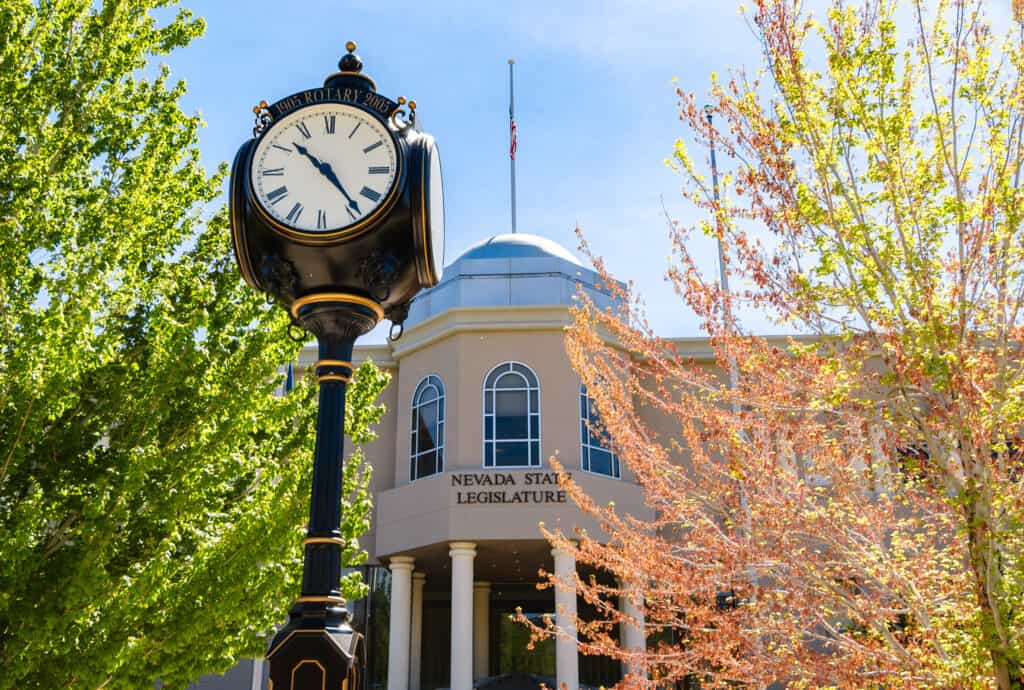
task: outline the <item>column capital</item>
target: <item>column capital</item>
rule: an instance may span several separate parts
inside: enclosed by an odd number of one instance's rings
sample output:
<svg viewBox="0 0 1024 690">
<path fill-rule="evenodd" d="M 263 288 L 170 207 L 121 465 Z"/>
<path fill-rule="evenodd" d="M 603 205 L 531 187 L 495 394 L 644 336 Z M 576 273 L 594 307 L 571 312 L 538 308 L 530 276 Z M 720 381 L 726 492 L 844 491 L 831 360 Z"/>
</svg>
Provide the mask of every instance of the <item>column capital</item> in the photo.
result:
<svg viewBox="0 0 1024 690">
<path fill-rule="evenodd" d="M 490 590 L 491 586 L 491 582 L 487 581 L 474 581 L 474 590 Z"/>
<path fill-rule="evenodd" d="M 415 563 L 415 558 L 410 556 L 400 556 L 392 556 L 389 560 L 389 568 L 391 571 L 404 570 L 412 571 Z"/>
<path fill-rule="evenodd" d="M 412 577 L 414 584 L 420 584 L 425 582 L 426 578 L 425 573 L 418 571 L 412 573 Z"/>
<path fill-rule="evenodd" d="M 449 544 L 450 548 L 450 557 L 463 556 L 475 557 L 476 553 L 476 542 L 460 541 L 458 542 L 452 542 Z"/>
</svg>

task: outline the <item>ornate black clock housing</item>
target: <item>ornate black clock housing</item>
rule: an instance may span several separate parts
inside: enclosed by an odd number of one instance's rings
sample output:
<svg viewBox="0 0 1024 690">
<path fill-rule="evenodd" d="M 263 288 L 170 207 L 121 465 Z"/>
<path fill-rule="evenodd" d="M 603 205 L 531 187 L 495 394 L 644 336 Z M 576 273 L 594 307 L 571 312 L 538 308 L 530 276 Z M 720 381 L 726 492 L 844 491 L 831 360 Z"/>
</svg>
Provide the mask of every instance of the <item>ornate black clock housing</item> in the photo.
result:
<svg viewBox="0 0 1024 690">
<path fill-rule="evenodd" d="M 362 64 L 351 45 L 339 64 L 340 71 L 327 77 L 322 87 L 297 92 L 274 103 L 258 105 L 254 137 L 240 147 L 232 168 L 230 207 L 234 248 L 241 272 L 248 285 L 270 294 L 293 313 L 317 295 L 345 293 L 381 317 L 400 323 L 414 294 L 437 283 L 442 270 L 444 223 L 443 196 L 439 154 L 433 137 L 415 128 L 415 102 L 393 101 L 377 93 L 374 81 L 362 73 Z"/>
<path fill-rule="evenodd" d="M 249 285 L 270 295 L 290 312 L 293 323 L 317 336 L 319 357 L 313 366 L 320 388 L 310 518 L 305 540 L 302 590 L 291 609 L 288 623 L 277 633 L 267 653 L 272 687 L 282 690 L 318 689 L 360 690 L 364 652 L 361 637 L 349 624 L 340 588 L 343 549 L 347 543 L 340 530 L 341 468 L 346 387 L 353 373 L 352 353 L 355 340 L 385 317 L 400 326 L 416 293 L 439 282 L 443 257 L 444 209 L 439 153 L 432 137 L 415 128 L 415 103 L 381 97 L 350 43 L 336 73 L 329 76 L 322 87 L 302 91 L 273 103 L 257 105 L 254 135 L 238 150 L 231 173 L 230 212 L 233 243 L 240 272 Z"/>
</svg>

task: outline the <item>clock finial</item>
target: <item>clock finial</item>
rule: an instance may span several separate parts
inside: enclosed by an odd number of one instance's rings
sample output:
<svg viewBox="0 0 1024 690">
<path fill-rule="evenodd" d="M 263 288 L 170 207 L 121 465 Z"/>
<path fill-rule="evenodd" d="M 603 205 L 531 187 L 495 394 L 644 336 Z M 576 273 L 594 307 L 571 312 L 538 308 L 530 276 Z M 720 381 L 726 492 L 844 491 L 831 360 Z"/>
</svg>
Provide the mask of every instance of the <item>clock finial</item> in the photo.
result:
<svg viewBox="0 0 1024 690">
<path fill-rule="evenodd" d="M 348 52 L 339 60 L 338 65 L 339 69 L 343 72 L 352 72 L 357 73 L 361 72 L 363 65 L 361 59 L 354 53 L 358 45 L 353 41 L 348 41 L 345 47 Z"/>
<path fill-rule="evenodd" d="M 360 57 L 354 53 L 358 45 L 352 40 L 346 42 L 345 47 L 347 53 L 341 57 L 338 63 L 339 72 L 331 75 L 325 80 L 325 86 L 342 86 L 347 85 L 367 89 L 371 91 L 376 91 L 376 85 L 370 77 L 362 73 L 363 63 Z"/>
</svg>

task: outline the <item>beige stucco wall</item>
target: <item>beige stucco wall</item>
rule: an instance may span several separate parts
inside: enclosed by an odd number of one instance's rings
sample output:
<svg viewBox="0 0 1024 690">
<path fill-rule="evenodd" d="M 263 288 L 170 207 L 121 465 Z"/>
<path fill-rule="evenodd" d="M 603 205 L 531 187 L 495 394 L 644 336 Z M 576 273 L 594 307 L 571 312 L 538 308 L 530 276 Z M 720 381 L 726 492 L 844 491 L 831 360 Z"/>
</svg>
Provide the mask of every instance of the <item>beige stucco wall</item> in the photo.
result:
<svg viewBox="0 0 1024 690">
<path fill-rule="evenodd" d="M 460 504 L 458 494 L 460 487 L 452 485 L 452 474 L 512 473 L 520 490 L 526 489 L 524 472 L 551 472 L 547 459 L 555 453 L 589 494 L 602 503 L 615 500 L 617 506 L 635 514 L 646 514 L 640 491 L 625 466 L 620 480 L 580 471 L 579 378 L 569 364 L 564 345 L 564 329 L 570 319 L 567 307 L 456 308 L 411 330 L 396 344 L 356 349 L 357 362 L 368 356 L 387 367 L 393 378 L 380 401 L 388 407 L 375 442 L 366 447 L 366 458 L 374 467 L 375 512 L 372 531 L 363 542 L 374 559 L 436 543 L 454 540 L 538 539 L 538 521 L 571 529 L 578 526 L 598 533 L 598 525 L 582 517 L 571 501 L 516 504 Z M 522 362 L 536 373 L 540 383 L 542 465 L 538 468 L 484 468 L 482 446 L 483 379 L 494 366 L 507 361 Z M 442 377 L 446 398 L 445 463 L 444 474 L 409 482 L 409 444 L 412 396 L 418 383 L 430 373 Z"/>
<path fill-rule="evenodd" d="M 600 535 L 600 526 L 585 515 L 553 484 L 554 476 L 547 468 L 525 468 L 475 469 L 468 472 L 458 470 L 450 471 L 378 494 L 379 518 L 376 546 L 378 557 L 400 553 L 438 542 L 456 541 L 525 540 L 541 538 L 539 523 L 572 535 L 576 528 L 586 529 L 590 535 Z M 613 500 L 618 510 L 634 514 L 646 514 L 639 485 L 589 473 L 572 472 L 573 479 L 594 500 L 602 506 Z M 509 500 L 514 492 L 536 494 L 524 503 L 466 503 L 469 496 L 497 495 Z M 514 485 L 480 486 L 474 482 L 484 476 L 513 481 Z M 458 481 L 474 480 L 472 488 L 465 488 Z"/>
</svg>

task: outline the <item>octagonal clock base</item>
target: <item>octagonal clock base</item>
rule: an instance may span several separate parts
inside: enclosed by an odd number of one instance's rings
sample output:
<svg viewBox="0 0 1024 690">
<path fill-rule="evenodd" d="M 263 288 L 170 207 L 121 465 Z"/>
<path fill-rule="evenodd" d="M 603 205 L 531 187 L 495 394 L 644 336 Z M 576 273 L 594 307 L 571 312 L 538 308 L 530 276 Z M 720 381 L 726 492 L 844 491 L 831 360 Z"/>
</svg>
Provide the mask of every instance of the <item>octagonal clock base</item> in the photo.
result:
<svg viewBox="0 0 1024 690">
<path fill-rule="evenodd" d="M 360 671 L 365 665 L 365 653 L 362 635 L 351 628 L 347 621 L 348 613 L 343 606 L 322 607 L 314 605 L 306 609 L 307 603 L 298 603 L 293 607 L 289 624 L 279 632 L 266 656 L 270 664 L 270 689 L 275 690 L 360 690 Z"/>
</svg>

